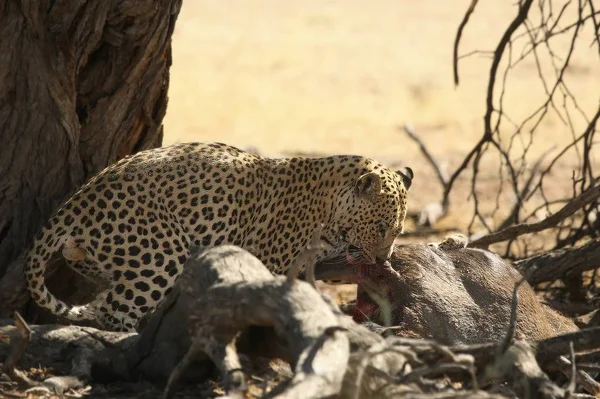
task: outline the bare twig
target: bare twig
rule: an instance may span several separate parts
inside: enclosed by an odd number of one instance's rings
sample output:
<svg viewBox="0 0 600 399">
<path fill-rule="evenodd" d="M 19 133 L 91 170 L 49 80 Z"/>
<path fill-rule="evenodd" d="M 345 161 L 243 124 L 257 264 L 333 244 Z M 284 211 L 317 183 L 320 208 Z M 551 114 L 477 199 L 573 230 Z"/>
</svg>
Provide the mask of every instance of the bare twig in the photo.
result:
<svg viewBox="0 0 600 399">
<path fill-rule="evenodd" d="M 520 0 L 516 5 L 518 11 L 494 49 L 488 80 L 485 108 L 483 135 L 449 178 L 445 187 L 442 204 L 447 204 L 456 179 L 471 165 L 472 173 L 469 198 L 473 201 L 473 214 L 468 229 L 484 227 L 487 234 L 504 231 L 512 225 L 519 225 L 531 219 L 520 212 L 527 207 L 550 212 L 550 205 L 562 202 L 567 203 L 593 187 L 598 178 L 592 153 L 597 122 L 600 116 L 600 106 L 590 116 L 580 107 L 577 99 L 567 84 L 569 77 L 567 72 L 585 25 L 592 24 L 591 41 L 600 49 L 598 11 L 590 0 L 566 1 L 553 11 L 552 2 L 544 0 Z M 533 112 L 519 121 L 513 120 L 504 109 L 508 78 L 514 68 L 528 57 L 534 62 L 545 96 L 540 105 L 533 107 Z M 582 205 L 580 213 L 566 215 L 550 227 L 554 228 L 554 249 L 575 245 L 583 238 L 600 236 L 600 223 L 594 222 L 598 199 Z M 546 153 L 535 163 L 532 172 L 527 176 L 528 155 L 542 136 L 542 123 L 548 115 L 555 115 L 569 130 L 573 140 L 563 146 L 537 177 L 536 173 Z M 484 214 L 481 192 L 482 169 L 480 163 L 489 152 L 495 152 L 501 158 L 495 209 Z M 551 249 L 549 241 L 531 246 L 531 240 L 519 234 L 507 238 L 506 258 L 530 256 L 538 251 Z M 559 168 L 558 160 L 565 160 L 567 154 L 577 155 L 578 165 L 573 171 L 572 193 L 565 195 L 556 189 L 557 177 L 562 181 L 564 175 L 555 173 Z M 458 82 L 458 45 L 464 28 L 478 1 L 471 1 L 459 28 L 454 46 L 453 64 L 456 84 Z M 490 221 L 505 202 L 507 188 L 511 190 L 516 200 L 506 218 L 498 223 L 498 228 L 490 229 Z M 561 35 L 566 37 L 568 45 L 559 55 L 553 45 Z M 583 133 L 578 133 L 574 113 L 585 125 Z M 531 16 L 529 11 L 535 3 L 540 11 Z M 483 245 L 482 241 L 474 240 L 474 246 Z M 513 131 L 504 128 L 508 121 Z M 547 66 L 553 69 L 549 74 Z"/>
<path fill-rule="evenodd" d="M 18 312 L 14 312 L 14 322 L 21 336 L 21 339 L 15 343 L 9 355 L 3 365 L 2 372 L 6 373 L 9 377 L 15 381 L 30 387 L 42 385 L 30 379 L 22 372 L 16 369 L 16 365 L 24 352 L 31 338 L 31 330 L 27 324 Z"/>
<path fill-rule="evenodd" d="M 470 5 L 467 10 L 459 26 L 457 31 L 456 36 L 454 43 L 453 60 L 453 67 L 454 79 L 455 87 L 459 85 L 458 60 L 458 49 L 460 40 L 464 29 L 466 25 L 478 2 L 478 0 L 472 0 Z"/>
<path fill-rule="evenodd" d="M 317 289 L 315 275 L 316 254 L 321 248 L 321 236 L 323 225 L 314 231 L 308 248 L 307 249 L 306 262 L 305 260 L 306 268 L 306 278 L 307 282 L 313 286 L 313 288 Z"/>
<path fill-rule="evenodd" d="M 569 384 L 567 390 L 570 397 L 574 392 L 576 387 L 577 377 L 577 369 L 576 364 L 574 347 L 572 342 L 569 343 L 570 349 L 571 373 L 571 376 Z"/>
<path fill-rule="evenodd" d="M 522 207 L 522 201 L 526 198 L 529 193 L 535 177 L 542 163 L 546 156 L 550 154 L 557 147 L 553 146 L 546 151 L 540 156 L 531 169 L 529 177 L 518 196 L 514 206 L 511 212 L 505 220 L 499 225 L 498 230 L 501 230 L 515 223 L 519 218 L 519 212 Z"/>
<path fill-rule="evenodd" d="M 305 248 L 303 253 L 298 256 L 290 268 L 287 273 L 287 281 L 292 282 L 296 280 L 301 272 L 306 271 L 301 275 L 314 287 L 316 287 L 316 283 L 314 271 L 316 260 L 316 254 L 321 248 L 321 240 L 322 226 L 314 230 L 311 240 Z"/>
<path fill-rule="evenodd" d="M 494 52 L 494 56 L 490 70 L 486 100 L 486 112 L 484 118 L 484 134 L 480 140 L 466 157 L 461 164 L 451 176 L 445 189 L 442 203 L 448 202 L 448 197 L 456 179 L 468 165 L 472 157 L 480 153 L 484 144 L 492 139 L 492 125 L 491 121 L 494 110 L 494 90 L 497 73 L 502 57 L 508 44 L 513 34 L 526 19 L 533 0 L 524 0 L 519 6 L 519 11 L 517 15 L 506 30 Z"/>
<path fill-rule="evenodd" d="M 448 177 L 431 153 L 410 124 L 406 124 L 402 127 L 407 134 L 418 146 L 425 158 L 433 168 L 440 183 L 443 193 L 446 189 L 448 184 Z M 446 216 L 449 208 L 449 197 L 443 196 L 441 203 L 430 203 L 418 212 L 418 226 L 432 226 L 438 220 Z"/>
<path fill-rule="evenodd" d="M 439 164 L 435 159 L 431 153 L 410 124 L 404 124 L 403 129 L 412 140 L 418 145 L 420 150 L 430 164 L 433 168 L 439 181 L 443 188 L 447 185 L 448 177 Z M 473 1 L 476 2 L 476 0 Z"/>
<path fill-rule="evenodd" d="M 500 346 L 498 347 L 497 356 L 500 356 L 506 352 L 514 339 L 517 323 L 517 319 L 519 303 L 519 298 L 518 291 L 521 285 L 526 281 L 527 281 L 525 276 L 515 284 L 513 291 L 512 297 L 510 319 L 509 323 L 504 340 Z"/>
<path fill-rule="evenodd" d="M 522 235 L 541 231 L 554 226 L 566 218 L 572 215 L 584 206 L 593 202 L 600 198 L 600 185 L 596 185 L 572 200 L 556 213 L 537 223 L 530 224 L 525 223 L 509 227 L 503 230 L 485 236 L 471 242 L 468 246 L 476 248 L 486 248 L 492 244 L 505 241 Z"/>
</svg>

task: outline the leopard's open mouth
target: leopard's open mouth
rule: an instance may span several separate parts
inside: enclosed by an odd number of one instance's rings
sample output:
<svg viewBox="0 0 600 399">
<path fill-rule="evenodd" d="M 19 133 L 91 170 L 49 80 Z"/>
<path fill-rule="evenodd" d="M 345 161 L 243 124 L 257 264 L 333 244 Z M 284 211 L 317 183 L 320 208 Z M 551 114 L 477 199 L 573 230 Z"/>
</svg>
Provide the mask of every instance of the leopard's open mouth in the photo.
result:
<svg viewBox="0 0 600 399">
<path fill-rule="evenodd" d="M 329 238 L 324 235 L 320 237 L 322 243 L 329 247 L 329 252 L 327 257 L 344 256 L 347 263 L 351 265 L 356 265 L 364 263 L 370 264 L 374 264 L 376 262 L 368 260 L 371 259 L 366 252 L 359 247 L 355 245 L 345 242 L 341 240 L 336 243 L 332 242 Z"/>
<path fill-rule="evenodd" d="M 364 261 L 363 251 L 358 247 L 351 244 L 349 244 L 346 249 L 345 255 L 346 261 L 349 264 L 354 265 L 358 265 L 363 263 Z"/>
<path fill-rule="evenodd" d="M 367 252 L 356 246 L 350 243 L 347 247 L 345 255 L 346 257 L 346 262 L 352 265 L 361 264 L 372 265 L 376 264 L 376 260 L 371 258 Z"/>
<path fill-rule="evenodd" d="M 339 281 L 344 281 L 350 283 L 354 283 L 358 277 L 360 267 L 372 267 L 376 262 L 369 261 L 363 250 L 356 246 L 348 243 L 346 246 L 327 254 L 322 258 L 318 259 L 315 269 L 315 276 L 318 280 Z"/>
</svg>

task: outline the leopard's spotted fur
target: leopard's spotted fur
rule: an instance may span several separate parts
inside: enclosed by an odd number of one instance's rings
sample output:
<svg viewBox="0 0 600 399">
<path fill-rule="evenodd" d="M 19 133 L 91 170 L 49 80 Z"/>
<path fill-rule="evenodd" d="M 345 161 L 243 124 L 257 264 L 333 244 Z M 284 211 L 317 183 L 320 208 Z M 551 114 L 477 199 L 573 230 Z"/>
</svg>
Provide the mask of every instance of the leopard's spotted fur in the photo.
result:
<svg viewBox="0 0 600 399">
<path fill-rule="evenodd" d="M 274 273 L 284 273 L 307 244 L 316 228 L 322 228 L 322 241 L 326 243 L 319 256 L 356 247 L 369 262 L 390 256 L 394 239 L 402 231 L 412 171 L 394 172 L 373 160 L 357 156 L 334 156 L 319 158 L 272 159 L 256 156 L 224 144 L 188 143 L 140 152 L 108 167 L 88 182 L 63 205 L 40 231 L 27 257 L 26 275 L 30 292 L 39 305 L 72 320 L 95 319 L 105 328 L 115 330 L 133 330 L 141 317 L 153 309 L 170 291 L 180 273 L 192 246 L 207 247 L 231 243 L 251 251 Z M 46 263 L 58 248 L 76 271 L 88 277 L 108 280 L 112 287 L 85 306 L 71 306 L 55 298 L 46 288 L 43 277 Z"/>
</svg>

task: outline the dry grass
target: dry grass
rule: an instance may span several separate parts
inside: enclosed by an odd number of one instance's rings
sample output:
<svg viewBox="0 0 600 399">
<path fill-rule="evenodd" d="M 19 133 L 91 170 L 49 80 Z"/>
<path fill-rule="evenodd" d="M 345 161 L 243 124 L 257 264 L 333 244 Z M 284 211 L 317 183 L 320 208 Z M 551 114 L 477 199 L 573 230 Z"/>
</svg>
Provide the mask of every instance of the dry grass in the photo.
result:
<svg viewBox="0 0 600 399">
<path fill-rule="evenodd" d="M 438 157 L 452 170 L 482 133 L 485 94 L 490 57 L 474 56 L 460 62 L 461 85 L 455 90 L 452 79 L 452 47 L 456 29 L 470 0 L 440 1 L 427 0 L 419 1 L 376 0 L 368 3 L 357 0 L 309 0 L 298 2 L 271 0 L 184 1 L 174 36 L 174 49 L 169 108 L 165 123 L 165 144 L 183 141 L 221 141 L 242 147 L 254 146 L 267 153 L 298 150 L 332 153 L 353 153 L 374 157 L 386 162 L 397 160 L 410 165 L 416 170 L 413 199 L 415 206 L 438 197 L 437 185 L 415 146 L 397 127 L 406 122 L 412 123 Z M 461 48 L 463 54 L 475 49 L 492 50 L 516 11 L 513 2 L 481 1 L 464 33 Z M 596 64 L 597 49 L 583 39 L 567 71 L 570 87 L 586 111 L 596 106 L 600 89 L 600 72 Z M 517 120 L 537 107 L 544 95 L 532 58 L 522 63 L 509 80 L 511 89 L 506 95 L 509 114 Z M 553 144 L 568 141 L 571 137 L 567 126 L 551 115 L 543 124 L 544 140 L 536 143 L 533 153 L 541 153 Z M 497 167 L 492 160 L 482 174 L 492 181 L 497 178 Z M 569 43 L 556 43 L 555 52 L 561 54 Z"/>
</svg>

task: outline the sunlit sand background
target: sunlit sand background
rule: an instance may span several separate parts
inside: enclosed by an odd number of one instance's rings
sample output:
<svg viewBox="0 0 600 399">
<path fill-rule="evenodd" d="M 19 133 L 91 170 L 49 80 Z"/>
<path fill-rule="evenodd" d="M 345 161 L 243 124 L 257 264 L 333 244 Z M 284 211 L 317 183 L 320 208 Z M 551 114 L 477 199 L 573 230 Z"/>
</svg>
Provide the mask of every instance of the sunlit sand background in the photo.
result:
<svg viewBox="0 0 600 399">
<path fill-rule="evenodd" d="M 442 164 L 452 172 L 482 134 L 486 92 L 491 58 L 489 54 L 474 55 L 459 61 L 461 84 L 455 88 L 452 76 L 452 52 L 456 30 L 471 0 L 435 1 L 374 0 L 367 2 L 356 0 L 305 0 L 296 2 L 276 0 L 195 0 L 184 2 L 173 38 L 173 59 L 164 144 L 189 141 L 220 141 L 244 148 L 254 147 L 266 155 L 295 152 L 360 154 L 376 158 L 387 164 L 408 164 L 416 171 L 412 203 L 414 207 L 439 198 L 439 185 L 417 147 L 399 127 L 410 122 Z M 459 54 L 479 50 L 492 51 L 517 11 L 513 1 L 480 1 L 464 32 Z M 565 75 L 580 107 L 590 114 L 599 103 L 600 71 L 598 67 L 598 48 L 590 45 L 589 26 L 580 34 L 589 38 L 580 40 Z M 504 107 L 513 120 L 519 121 L 538 107 L 544 99 L 544 88 L 539 79 L 535 59 L 531 57 L 522 62 L 509 77 Z M 566 143 L 572 137 L 568 126 L 551 114 L 539 127 L 544 139 L 535 141 L 532 155 L 540 154 L 554 144 Z M 487 162 L 483 175 L 492 181 L 498 177 L 498 162 L 495 158 Z M 555 53 L 565 58 L 570 40 L 566 37 L 553 43 Z M 540 61 L 550 83 L 553 76 L 550 59 L 540 50 Z M 459 187 L 455 194 L 458 212 L 466 203 L 466 191 Z M 468 188 L 467 176 L 458 183 Z M 522 48 L 514 48 L 514 59 L 520 54 Z M 531 20 L 537 20 L 538 10 L 533 10 Z M 580 117 L 573 122 L 580 128 L 583 121 Z M 505 135 L 514 132 L 508 124 Z"/>
</svg>

